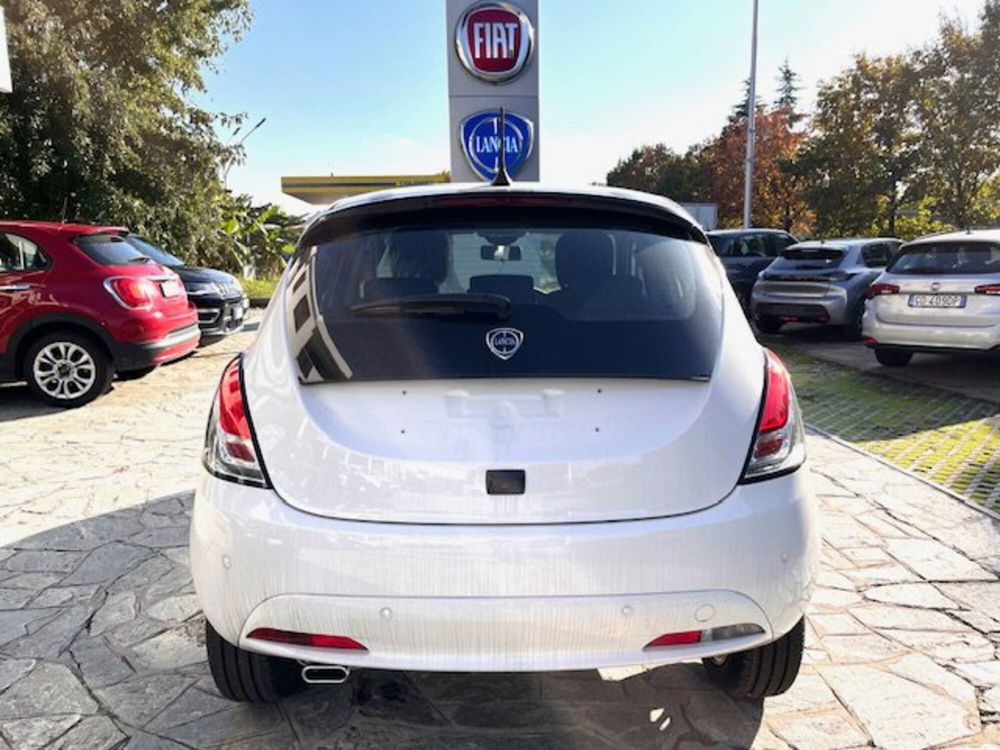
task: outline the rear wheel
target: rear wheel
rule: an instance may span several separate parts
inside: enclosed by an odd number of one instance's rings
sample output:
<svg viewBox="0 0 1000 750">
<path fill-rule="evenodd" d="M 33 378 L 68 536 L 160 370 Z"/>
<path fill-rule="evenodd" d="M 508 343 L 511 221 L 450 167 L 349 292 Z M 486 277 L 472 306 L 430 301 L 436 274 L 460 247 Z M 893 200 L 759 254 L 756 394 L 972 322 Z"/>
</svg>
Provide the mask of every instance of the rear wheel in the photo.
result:
<svg viewBox="0 0 1000 750">
<path fill-rule="evenodd" d="M 66 408 L 78 407 L 88 403 L 107 391 L 114 373 L 109 357 L 101 345 L 87 336 L 71 332 L 54 332 L 41 337 L 30 346 L 22 365 L 23 375 L 32 393 L 48 404 Z"/>
<path fill-rule="evenodd" d="M 875 347 L 875 356 L 877 360 L 881 365 L 889 367 L 902 367 L 908 364 L 912 360 L 913 353 L 909 351 L 894 349 L 889 349 L 881 347 Z"/>
<path fill-rule="evenodd" d="M 211 674 L 220 693 L 227 699 L 242 702 L 267 703 L 275 702 L 300 690 L 304 685 L 301 679 L 301 666 L 293 660 L 259 654 L 242 649 L 224 640 L 206 619 L 206 646 Z"/>
<path fill-rule="evenodd" d="M 804 646 L 804 619 L 798 622 L 789 632 L 774 642 L 746 651 L 718 657 L 704 659 L 703 663 L 709 675 L 717 685 L 733 697 L 757 699 L 781 694 L 789 689 L 797 676 L 800 667 Z"/>
<path fill-rule="evenodd" d="M 782 321 L 778 320 L 777 318 L 766 316 L 757 318 L 756 325 L 760 332 L 766 334 L 777 334 L 783 325 Z"/>
<path fill-rule="evenodd" d="M 863 300 L 856 309 L 850 322 L 843 326 L 843 330 L 845 337 L 851 340 L 858 340 L 862 338 L 863 321 L 863 317 L 865 310 L 865 304 Z"/>
</svg>

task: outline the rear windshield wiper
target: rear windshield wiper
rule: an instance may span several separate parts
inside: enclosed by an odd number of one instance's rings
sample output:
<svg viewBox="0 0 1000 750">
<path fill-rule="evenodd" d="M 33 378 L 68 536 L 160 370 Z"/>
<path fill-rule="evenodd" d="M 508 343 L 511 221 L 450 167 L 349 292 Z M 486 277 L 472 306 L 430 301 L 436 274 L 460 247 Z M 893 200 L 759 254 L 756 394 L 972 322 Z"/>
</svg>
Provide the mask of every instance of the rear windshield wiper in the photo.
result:
<svg viewBox="0 0 1000 750">
<path fill-rule="evenodd" d="M 350 310 L 354 315 L 391 317 L 402 316 L 469 317 L 490 317 L 502 320 L 509 319 L 511 304 L 507 297 L 494 294 L 434 294 L 432 295 L 419 295 L 391 298 L 362 303 L 351 306 Z"/>
</svg>

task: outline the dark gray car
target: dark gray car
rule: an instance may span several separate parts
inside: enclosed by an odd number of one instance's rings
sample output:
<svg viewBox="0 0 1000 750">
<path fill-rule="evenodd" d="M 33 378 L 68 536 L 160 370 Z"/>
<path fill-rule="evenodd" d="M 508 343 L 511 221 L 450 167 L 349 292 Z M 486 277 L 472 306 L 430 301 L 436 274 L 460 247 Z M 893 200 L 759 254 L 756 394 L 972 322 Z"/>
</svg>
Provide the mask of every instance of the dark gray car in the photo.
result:
<svg viewBox="0 0 1000 750">
<path fill-rule="evenodd" d="M 707 233 L 716 255 L 720 258 L 731 284 L 742 307 L 749 315 L 751 291 L 761 271 L 768 267 L 775 258 L 787 247 L 796 243 L 797 239 L 785 231 L 773 229 L 732 229 L 730 230 L 716 230 Z"/>
<path fill-rule="evenodd" d="M 883 270 L 902 243 L 894 238 L 855 238 L 803 242 L 786 248 L 777 259 L 761 272 L 752 292 L 751 315 L 762 333 L 777 333 L 785 322 L 803 322 L 842 327 L 850 338 L 860 338 L 867 289 Z"/>
</svg>

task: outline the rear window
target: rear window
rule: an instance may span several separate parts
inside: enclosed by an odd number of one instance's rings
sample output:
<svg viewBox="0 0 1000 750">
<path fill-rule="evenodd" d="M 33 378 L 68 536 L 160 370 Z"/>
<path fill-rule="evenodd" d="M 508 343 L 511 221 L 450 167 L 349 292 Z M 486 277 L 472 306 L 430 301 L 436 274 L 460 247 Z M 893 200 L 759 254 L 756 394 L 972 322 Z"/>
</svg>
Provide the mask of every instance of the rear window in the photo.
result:
<svg viewBox="0 0 1000 750">
<path fill-rule="evenodd" d="M 431 222 L 425 212 L 418 223 L 386 223 L 376 228 L 347 232 L 315 247 L 300 248 L 289 272 L 288 315 L 301 381 L 424 379 L 480 377 L 577 377 L 600 376 L 701 379 L 709 377 L 717 355 L 721 323 L 721 282 L 706 245 L 625 222 L 598 222 L 592 214 L 533 212 L 481 208 L 474 219 L 446 214 Z M 498 329 L 513 329 L 510 335 L 496 334 Z"/>
<path fill-rule="evenodd" d="M 141 253 L 158 263 L 170 267 L 179 267 L 184 265 L 184 261 L 164 250 L 135 235 L 125 235 L 124 239 Z"/>
<path fill-rule="evenodd" d="M 779 271 L 784 270 L 823 270 L 837 267 L 844 259 L 847 252 L 843 249 L 828 247 L 808 247 L 795 246 L 784 249 L 781 253 L 780 257 L 773 262 L 769 270 Z"/>
<path fill-rule="evenodd" d="M 949 242 L 932 244 L 923 243 L 902 248 L 887 270 L 897 274 L 993 274 L 1000 273 L 1000 244 L 985 242 Z"/>
<path fill-rule="evenodd" d="M 77 236 L 73 242 L 95 263 L 106 266 L 127 265 L 147 262 L 151 260 L 139 250 L 131 245 L 122 236 L 106 234 L 92 234 Z"/>
</svg>

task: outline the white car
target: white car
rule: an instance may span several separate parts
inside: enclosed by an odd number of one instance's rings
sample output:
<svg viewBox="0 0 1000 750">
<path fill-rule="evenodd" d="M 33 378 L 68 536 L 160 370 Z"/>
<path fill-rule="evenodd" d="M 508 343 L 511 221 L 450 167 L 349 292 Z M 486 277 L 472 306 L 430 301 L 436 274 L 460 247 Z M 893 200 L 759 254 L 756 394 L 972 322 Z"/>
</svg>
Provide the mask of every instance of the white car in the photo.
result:
<svg viewBox="0 0 1000 750">
<path fill-rule="evenodd" d="M 798 672 L 817 538 L 814 503 L 806 486 L 802 421 L 788 373 L 776 357 L 759 346 L 701 228 L 673 202 L 625 190 L 445 185 L 380 192 L 341 201 L 307 226 L 250 350 L 226 367 L 209 421 L 204 458 L 208 472 L 196 495 L 191 534 L 192 569 L 204 612 L 211 669 L 221 694 L 242 701 L 274 701 L 306 682 L 342 682 L 354 668 L 481 672 L 569 670 L 702 659 L 717 683 L 735 695 L 761 697 L 786 691 Z"/>
<path fill-rule="evenodd" d="M 878 362 L 886 366 L 905 366 L 911 359 L 914 352 L 960 353 L 1000 351 L 1000 229 L 966 231 L 928 236 L 907 244 L 901 248 L 883 274 L 879 276 L 869 289 L 866 310 L 862 324 L 865 344 L 874 350 Z"/>
</svg>

